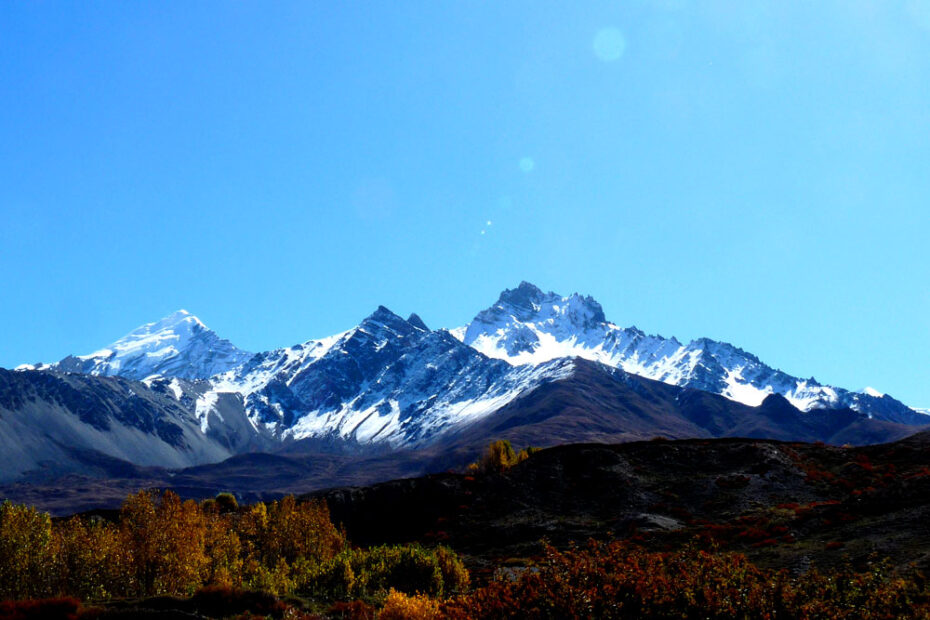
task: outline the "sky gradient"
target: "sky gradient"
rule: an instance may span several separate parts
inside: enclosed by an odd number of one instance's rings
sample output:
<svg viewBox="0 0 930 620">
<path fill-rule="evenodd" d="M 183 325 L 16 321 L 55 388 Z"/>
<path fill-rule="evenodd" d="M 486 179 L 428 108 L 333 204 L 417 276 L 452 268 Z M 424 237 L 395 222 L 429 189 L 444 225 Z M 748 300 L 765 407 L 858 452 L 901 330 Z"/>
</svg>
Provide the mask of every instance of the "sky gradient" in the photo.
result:
<svg viewBox="0 0 930 620">
<path fill-rule="evenodd" d="M 0 367 L 93 351 L 140 325 L 184 307 L 242 348 L 259 352 L 348 329 L 382 303 L 402 315 L 415 311 L 432 327 L 462 325 L 523 279 L 564 294 L 576 291 L 596 297 L 614 323 L 685 340 L 705 336 L 734 343 L 789 373 L 852 389 L 873 386 L 914 406 L 930 407 L 927 353 L 930 348 L 930 2 L 628 2 L 575 4 L 558 2 L 148 3 L 2 3 L 0 11 Z"/>
</svg>

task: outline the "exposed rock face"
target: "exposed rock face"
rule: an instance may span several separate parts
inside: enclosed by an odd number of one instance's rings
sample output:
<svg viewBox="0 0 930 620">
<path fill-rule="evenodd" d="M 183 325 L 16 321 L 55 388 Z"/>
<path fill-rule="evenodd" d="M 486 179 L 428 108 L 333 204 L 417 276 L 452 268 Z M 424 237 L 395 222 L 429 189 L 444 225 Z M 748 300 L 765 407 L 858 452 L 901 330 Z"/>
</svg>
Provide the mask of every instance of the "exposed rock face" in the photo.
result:
<svg viewBox="0 0 930 620">
<path fill-rule="evenodd" d="M 99 455 L 137 464 L 182 467 L 198 463 L 219 461 L 233 454 L 234 450 L 203 431 L 195 415 L 171 395 L 151 389 L 143 383 L 117 377 L 100 377 L 44 371 L 13 372 L 0 369 L 0 481 L 9 481 L 25 475 L 48 477 L 71 471 L 83 471 Z"/>
</svg>

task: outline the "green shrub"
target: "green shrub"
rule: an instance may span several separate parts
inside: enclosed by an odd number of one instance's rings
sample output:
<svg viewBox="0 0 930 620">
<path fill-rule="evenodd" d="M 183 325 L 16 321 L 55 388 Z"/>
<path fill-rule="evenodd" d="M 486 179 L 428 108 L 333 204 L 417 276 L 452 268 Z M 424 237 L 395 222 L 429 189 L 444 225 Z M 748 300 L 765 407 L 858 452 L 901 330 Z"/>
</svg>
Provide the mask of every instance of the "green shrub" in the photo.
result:
<svg viewBox="0 0 930 620">
<path fill-rule="evenodd" d="M 362 576 L 362 582 L 367 594 L 386 591 L 392 588 L 407 594 L 427 594 L 431 596 L 441 596 L 443 592 L 443 576 L 437 554 L 418 545 L 405 545 L 403 546 L 386 546 L 376 547 L 359 556 L 359 563 L 356 573 Z"/>
<path fill-rule="evenodd" d="M 356 552 L 347 549 L 335 557 L 323 563 L 298 563 L 295 568 L 297 590 L 303 594 L 321 600 L 331 601 L 336 600 L 344 601 L 354 598 L 357 590 L 355 573 L 352 566 L 352 557 Z"/>
<path fill-rule="evenodd" d="M 215 500 L 217 506 L 220 512 L 235 512 L 238 508 L 238 503 L 234 495 L 228 492 L 222 492 L 216 495 Z"/>
<path fill-rule="evenodd" d="M 468 572 L 456 554 L 447 548 L 428 549 L 417 544 L 346 550 L 331 560 L 317 565 L 307 564 L 295 568 L 298 592 L 323 600 L 347 600 L 355 598 L 381 598 L 391 589 L 408 594 L 422 594 L 437 597 L 466 590 L 469 583 Z"/>
<path fill-rule="evenodd" d="M 470 575 L 463 562 L 455 552 L 448 548 L 443 546 L 438 546 L 435 551 L 443 581 L 443 593 L 447 596 L 466 592 L 470 584 Z"/>
</svg>

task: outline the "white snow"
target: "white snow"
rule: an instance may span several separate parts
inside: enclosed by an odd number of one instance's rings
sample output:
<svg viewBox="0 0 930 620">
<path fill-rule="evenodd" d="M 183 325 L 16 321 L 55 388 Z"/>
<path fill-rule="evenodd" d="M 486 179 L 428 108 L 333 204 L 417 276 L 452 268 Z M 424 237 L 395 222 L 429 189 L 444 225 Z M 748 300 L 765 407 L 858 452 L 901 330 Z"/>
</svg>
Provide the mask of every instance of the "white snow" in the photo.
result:
<svg viewBox="0 0 930 620">
<path fill-rule="evenodd" d="M 761 389 L 754 386 L 745 381 L 741 375 L 742 367 L 735 370 L 729 370 L 725 381 L 727 386 L 722 395 L 733 400 L 752 406 L 759 406 L 767 396 L 773 393 L 771 386 L 767 386 Z"/>
<path fill-rule="evenodd" d="M 468 326 L 433 332 L 420 330 L 383 308 L 352 330 L 253 356 L 223 340 L 184 310 L 138 328 L 113 344 L 90 355 L 62 360 L 73 371 L 76 358 L 80 372 L 103 375 L 118 374 L 151 383 L 168 379 L 166 386 L 179 402 L 194 398 L 192 417 L 203 433 L 236 424 L 274 440 L 337 436 L 362 443 L 385 442 L 391 445 L 413 445 L 482 419 L 544 383 L 568 377 L 574 372 L 576 356 L 669 384 L 709 390 L 751 406 L 759 406 L 769 394 L 779 393 L 800 410 L 829 406 L 847 406 L 868 412 L 870 400 L 884 396 L 872 387 L 856 393 L 792 377 L 760 362 L 756 357 L 725 343 L 702 339 L 683 344 L 676 339 L 647 334 L 633 327 L 625 329 L 607 321 L 598 303 L 580 295 L 563 297 L 523 285 L 516 291 L 506 291 L 495 306 L 480 313 Z M 43 366 L 23 365 L 17 370 L 32 370 Z"/>
<path fill-rule="evenodd" d="M 856 393 L 795 378 L 765 365 L 752 355 L 725 343 L 702 339 L 683 344 L 676 339 L 647 335 L 635 328 L 623 328 L 607 321 L 596 302 L 576 294 L 566 297 L 540 291 L 531 285 L 522 284 L 518 290 L 504 292 L 497 304 L 479 314 L 470 324 L 449 331 L 483 354 L 515 364 L 539 364 L 562 357 L 576 356 L 620 368 L 627 372 L 674 385 L 694 387 L 716 392 L 728 398 L 752 406 L 758 406 L 769 394 L 779 393 L 802 411 L 822 407 L 847 406 L 868 409 L 869 403 L 861 400 L 859 394 L 867 398 L 879 398 L 884 395 L 872 388 Z"/>
<path fill-rule="evenodd" d="M 179 380 L 176 378 L 172 378 L 167 387 L 172 391 L 175 396 L 176 400 L 180 401 L 182 397 L 183 393 Z"/>
<path fill-rule="evenodd" d="M 134 330 L 109 346 L 87 355 L 82 355 L 57 363 L 56 367 L 68 362 L 66 369 L 73 370 L 76 363 L 80 372 L 98 375 L 119 375 L 139 380 L 154 374 L 187 378 L 205 378 L 239 365 L 251 357 L 250 353 L 240 350 L 208 329 L 197 317 L 184 310 L 180 310 L 158 321 L 146 324 Z"/>
<path fill-rule="evenodd" d="M 446 330 L 455 338 L 461 342 L 464 342 L 465 334 L 468 326 L 463 326 L 456 328 Z"/>
<path fill-rule="evenodd" d="M 355 333 L 355 328 L 335 335 L 317 340 L 313 340 L 291 347 L 268 352 L 262 362 L 254 366 L 250 364 L 235 368 L 215 376 L 211 380 L 216 392 L 234 392 L 246 396 L 259 390 L 275 377 L 282 378 L 286 384 L 290 385 L 294 378 L 328 353 L 332 349 Z"/>
<path fill-rule="evenodd" d="M 308 412 L 291 427 L 283 432 L 283 436 L 298 439 L 323 436 L 333 432 L 344 438 L 353 438 L 360 442 L 386 441 L 393 446 L 415 444 L 419 441 L 477 421 L 493 413 L 520 396 L 530 391 L 545 381 L 552 381 L 567 377 L 574 371 L 573 361 L 561 359 L 551 364 L 514 368 L 505 379 L 491 386 L 488 391 L 474 398 L 458 399 L 454 388 L 443 394 L 416 393 L 412 390 L 403 390 L 403 399 L 385 398 L 365 407 L 358 406 L 361 396 L 335 410 Z M 429 413 L 415 435 L 410 435 L 400 420 L 402 409 L 413 405 L 427 405 Z"/>
<path fill-rule="evenodd" d="M 200 423 L 201 432 L 206 433 L 209 427 L 209 415 L 214 409 L 218 400 L 218 393 L 212 392 L 207 392 L 197 399 L 195 407 L 195 414 Z"/>
<path fill-rule="evenodd" d="M 28 371 L 48 369 L 52 366 L 42 363 L 37 364 L 22 364 L 15 367 L 13 371 Z"/>
</svg>

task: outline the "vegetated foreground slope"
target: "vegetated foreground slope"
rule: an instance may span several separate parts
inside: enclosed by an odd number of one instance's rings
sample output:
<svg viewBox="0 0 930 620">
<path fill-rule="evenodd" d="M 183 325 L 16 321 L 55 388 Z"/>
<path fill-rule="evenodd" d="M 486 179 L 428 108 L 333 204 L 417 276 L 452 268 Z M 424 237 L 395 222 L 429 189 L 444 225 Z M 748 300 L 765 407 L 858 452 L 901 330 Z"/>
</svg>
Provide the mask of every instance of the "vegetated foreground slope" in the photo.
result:
<svg viewBox="0 0 930 620">
<path fill-rule="evenodd" d="M 583 511 L 557 494 L 576 481 L 582 485 L 566 494 L 582 500 L 605 479 L 604 468 L 636 483 L 624 466 L 649 460 L 629 449 L 611 458 L 584 445 L 553 449 L 544 463 L 545 452 L 523 451 L 518 455 L 503 442 L 495 442 L 469 477 L 457 510 L 472 512 L 470 538 L 493 529 L 486 514 L 500 515 L 500 492 L 523 490 L 513 497 L 512 539 L 464 558 L 452 546 L 435 544 L 437 538 L 463 548 L 469 537 L 459 537 L 458 525 L 440 510 L 436 521 L 457 529 L 426 532 L 427 544 L 359 545 L 333 524 L 327 503 L 348 507 L 338 491 L 300 503 L 292 497 L 242 507 L 229 493 L 199 502 L 180 500 L 176 494 L 143 492 L 127 497 L 120 510 L 54 520 L 30 507 L 0 503 L 0 616 L 5 618 L 80 619 L 102 618 L 228 617 L 407 619 L 411 618 L 490 619 L 515 617 L 566 618 L 741 618 L 930 617 L 930 589 L 923 574 L 910 567 L 896 571 L 892 557 L 824 570 L 810 540 L 796 537 L 787 521 L 828 523 L 835 513 L 816 511 L 841 505 L 837 500 L 775 506 L 776 521 L 745 514 L 728 523 L 698 522 L 702 529 L 696 538 L 679 525 L 688 509 L 678 508 L 675 517 L 648 515 L 620 523 L 628 531 L 578 545 L 571 541 L 540 542 L 534 557 L 500 556 L 524 538 L 520 525 L 533 498 L 524 492 L 541 489 L 551 508 L 575 521 Z M 791 550 L 804 555 L 781 555 L 778 563 L 795 562 L 790 570 L 758 566 L 739 553 L 720 551 L 718 545 Z M 435 504 L 437 476 L 397 494 L 397 488 L 382 484 L 375 499 Z M 888 481 L 889 465 L 859 452 L 855 462 L 865 474 L 842 479 L 855 497 L 870 492 L 853 488 L 856 482 L 874 482 L 876 464 L 887 471 L 880 476 Z M 375 525 L 394 537 L 419 536 L 423 517 L 412 524 L 389 514 Z M 718 454 L 700 474 L 717 474 L 746 459 L 739 445 L 731 454 Z M 801 444 L 774 445 L 793 462 L 803 463 L 808 481 L 824 475 L 800 454 Z M 716 476 L 713 486 L 730 492 L 753 485 L 750 474 Z M 782 491 L 791 485 L 772 464 L 781 460 L 769 444 L 760 472 L 770 473 Z M 363 508 L 393 508 L 393 502 L 374 503 L 362 493 Z M 716 440 L 706 452 L 718 452 L 724 441 Z M 636 505 L 635 487 L 625 503 Z M 910 479 L 919 478 L 926 469 L 910 472 Z M 844 522 L 855 521 L 855 515 L 837 516 Z M 826 550 L 845 543 L 831 540 Z M 516 474 L 501 485 L 501 475 Z"/>
<path fill-rule="evenodd" d="M 656 549 L 677 548 L 687 544 L 745 552 L 758 564 L 803 572 L 813 565 L 834 566 L 848 558 L 855 563 L 867 563 L 869 556 L 888 557 L 900 568 L 914 562 L 921 570 L 930 567 L 930 458 L 930 435 L 922 433 L 895 443 L 854 448 L 811 444 L 729 439 L 637 442 L 617 445 L 581 444 L 549 448 L 504 471 L 481 474 L 442 474 L 363 487 L 333 489 L 309 495 L 327 501 L 335 521 L 344 524 L 350 537 L 360 544 L 417 540 L 440 541 L 471 557 L 473 565 L 496 566 L 505 560 L 514 565 L 539 552 L 542 537 L 559 546 L 589 538 L 626 538 Z"/>
</svg>

